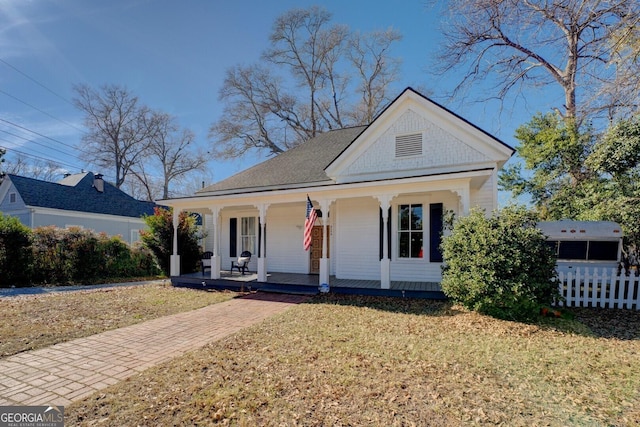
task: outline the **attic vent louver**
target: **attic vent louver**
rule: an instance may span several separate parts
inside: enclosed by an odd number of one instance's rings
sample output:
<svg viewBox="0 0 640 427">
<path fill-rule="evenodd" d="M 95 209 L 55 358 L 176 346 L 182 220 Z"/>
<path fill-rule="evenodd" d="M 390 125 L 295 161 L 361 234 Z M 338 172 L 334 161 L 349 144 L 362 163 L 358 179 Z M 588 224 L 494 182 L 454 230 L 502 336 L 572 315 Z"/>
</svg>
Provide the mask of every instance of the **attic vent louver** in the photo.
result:
<svg viewBox="0 0 640 427">
<path fill-rule="evenodd" d="M 397 157 L 406 157 L 420 155 L 422 154 L 422 133 L 413 134 L 396 136 L 395 155 Z"/>
</svg>

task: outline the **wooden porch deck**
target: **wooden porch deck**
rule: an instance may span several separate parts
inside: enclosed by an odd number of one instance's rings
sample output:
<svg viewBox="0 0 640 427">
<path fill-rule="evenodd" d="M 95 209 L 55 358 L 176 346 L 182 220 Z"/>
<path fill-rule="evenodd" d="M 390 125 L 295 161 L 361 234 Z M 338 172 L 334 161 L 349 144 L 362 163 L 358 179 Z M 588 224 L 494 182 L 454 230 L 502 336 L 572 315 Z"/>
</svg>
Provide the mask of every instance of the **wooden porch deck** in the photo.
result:
<svg viewBox="0 0 640 427">
<path fill-rule="evenodd" d="M 267 273 L 267 282 L 257 282 L 257 273 L 249 273 L 242 275 L 236 272 L 222 271 L 220 279 L 211 279 L 208 270 L 204 276 L 199 272 L 170 278 L 173 285 L 186 287 L 251 291 L 315 294 L 319 294 L 319 280 L 318 275 L 289 273 Z M 433 282 L 399 281 L 392 281 L 390 289 L 381 289 L 381 282 L 374 280 L 364 280 L 342 279 L 331 276 L 329 282 L 330 292 L 344 294 L 366 295 L 436 299 L 446 299 L 439 283 Z"/>
</svg>

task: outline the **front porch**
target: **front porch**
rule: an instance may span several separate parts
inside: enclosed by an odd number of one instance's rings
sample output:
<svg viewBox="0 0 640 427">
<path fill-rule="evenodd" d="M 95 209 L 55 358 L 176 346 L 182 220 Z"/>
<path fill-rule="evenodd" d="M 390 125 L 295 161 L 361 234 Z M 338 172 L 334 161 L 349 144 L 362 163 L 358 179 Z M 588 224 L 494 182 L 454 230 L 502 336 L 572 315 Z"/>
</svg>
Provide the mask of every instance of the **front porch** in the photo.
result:
<svg viewBox="0 0 640 427">
<path fill-rule="evenodd" d="M 256 291 L 314 295 L 319 293 L 319 276 L 310 274 L 282 273 L 267 273 L 267 282 L 258 282 L 258 273 L 249 273 L 242 275 L 236 272 L 222 271 L 220 279 L 211 279 L 209 273 L 204 275 L 200 272 L 171 277 L 172 285 L 178 287 L 241 291 Z M 331 293 L 376 296 L 383 296 L 446 300 L 439 283 L 433 282 L 401 281 L 391 281 L 390 289 L 381 289 L 381 281 L 367 280 L 339 279 L 334 276 L 330 276 L 329 284 Z"/>
</svg>

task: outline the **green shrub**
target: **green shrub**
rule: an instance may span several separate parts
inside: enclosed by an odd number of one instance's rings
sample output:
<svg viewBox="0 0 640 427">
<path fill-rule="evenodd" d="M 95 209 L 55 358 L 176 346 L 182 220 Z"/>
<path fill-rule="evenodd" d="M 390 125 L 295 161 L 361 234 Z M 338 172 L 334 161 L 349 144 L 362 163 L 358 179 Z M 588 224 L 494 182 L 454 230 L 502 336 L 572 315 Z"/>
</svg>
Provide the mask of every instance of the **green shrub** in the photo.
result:
<svg viewBox="0 0 640 427">
<path fill-rule="evenodd" d="M 152 251 L 155 256 L 160 267 L 165 274 L 169 274 L 170 266 L 170 257 L 173 252 L 173 214 L 171 209 L 155 208 L 154 215 L 143 217 L 150 231 L 141 231 L 141 238 L 144 245 Z M 185 211 L 179 213 L 178 238 L 178 253 L 180 256 L 180 269 L 182 273 L 190 273 L 198 270 L 201 250 L 199 243 L 198 229 L 197 229 L 194 217 Z"/>
<path fill-rule="evenodd" d="M 549 304 L 559 296 L 555 267 L 555 259 L 542 234 L 535 226 L 534 216 L 523 208 L 509 207 L 487 218 L 482 210 L 472 210 L 468 216 L 457 219 L 452 227 L 450 235 L 444 237 L 442 245 L 444 260 L 442 289 L 448 297 L 469 309 L 504 319 L 521 320 L 531 319 L 537 315 L 541 305 Z"/>
<path fill-rule="evenodd" d="M 32 242 L 31 230 L 20 222 L 17 218 L 0 214 L 0 287 L 23 286 L 29 285 L 29 278 L 33 260 L 31 248 Z"/>
<path fill-rule="evenodd" d="M 46 285 L 88 284 L 99 283 L 109 279 L 131 277 L 143 277 L 157 275 L 159 271 L 150 252 L 139 248 L 133 249 L 118 236 L 109 236 L 104 233 L 97 234 L 92 231 L 74 227 L 67 229 L 61 229 L 54 227 L 39 227 L 33 232 L 34 238 L 33 250 L 34 260 L 34 268 L 31 283 Z"/>
<path fill-rule="evenodd" d="M 132 254 L 132 260 L 135 265 L 135 268 L 139 275 L 148 276 L 155 276 L 161 274 L 162 272 L 152 251 L 140 242 L 133 246 L 131 256 Z"/>
<path fill-rule="evenodd" d="M 32 282 L 35 284 L 58 284 L 67 282 L 68 275 L 64 268 L 66 264 L 60 252 L 59 242 L 61 239 L 62 230 L 52 226 L 40 227 L 33 230 L 33 250 L 34 258 Z"/>
<path fill-rule="evenodd" d="M 100 250 L 98 236 L 92 231 L 76 227 L 70 227 L 60 234 L 61 238 L 59 242 L 60 248 L 58 252 L 61 256 L 64 263 L 64 269 L 66 281 L 77 284 L 86 284 L 93 283 L 105 274 L 104 264 L 104 257 Z"/>
</svg>

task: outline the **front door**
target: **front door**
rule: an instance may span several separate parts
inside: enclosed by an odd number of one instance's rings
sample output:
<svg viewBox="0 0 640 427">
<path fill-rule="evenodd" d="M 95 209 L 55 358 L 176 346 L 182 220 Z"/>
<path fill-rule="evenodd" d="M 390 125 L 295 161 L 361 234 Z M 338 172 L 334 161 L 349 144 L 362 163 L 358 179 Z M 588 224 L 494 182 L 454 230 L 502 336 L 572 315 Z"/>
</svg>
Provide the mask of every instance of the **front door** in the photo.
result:
<svg viewBox="0 0 640 427">
<path fill-rule="evenodd" d="M 310 274 L 319 274 L 320 266 L 320 259 L 322 258 L 323 238 L 323 226 L 314 226 L 312 230 L 312 242 L 310 252 Z M 327 226 L 327 257 L 329 257 L 329 226 Z"/>
</svg>

